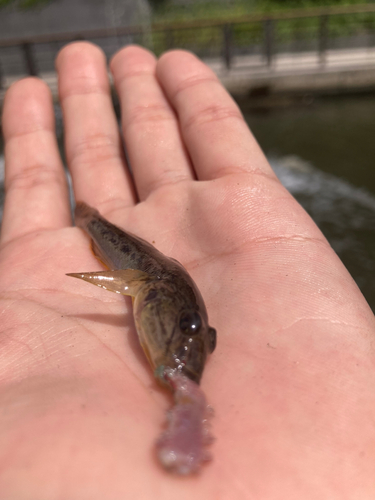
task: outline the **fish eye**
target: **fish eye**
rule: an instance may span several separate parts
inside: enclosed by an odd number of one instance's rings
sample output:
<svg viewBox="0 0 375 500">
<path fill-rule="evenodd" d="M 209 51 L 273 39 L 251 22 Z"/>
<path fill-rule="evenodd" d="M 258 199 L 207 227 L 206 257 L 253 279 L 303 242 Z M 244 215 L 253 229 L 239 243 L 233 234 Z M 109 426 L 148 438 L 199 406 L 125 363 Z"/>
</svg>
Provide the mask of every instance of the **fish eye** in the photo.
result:
<svg viewBox="0 0 375 500">
<path fill-rule="evenodd" d="M 197 334 L 200 330 L 202 322 L 200 315 L 195 311 L 185 312 L 181 314 L 179 325 L 181 332 L 187 335 L 193 335 Z"/>
</svg>

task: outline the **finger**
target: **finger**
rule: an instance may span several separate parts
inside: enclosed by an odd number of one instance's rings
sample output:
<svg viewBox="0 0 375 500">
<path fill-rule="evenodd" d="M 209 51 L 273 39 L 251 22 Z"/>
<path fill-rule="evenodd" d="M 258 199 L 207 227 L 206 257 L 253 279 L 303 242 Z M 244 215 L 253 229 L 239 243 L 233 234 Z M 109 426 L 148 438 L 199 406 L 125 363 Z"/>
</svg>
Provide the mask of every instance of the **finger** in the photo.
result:
<svg viewBox="0 0 375 500">
<path fill-rule="evenodd" d="M 1 235 L 1 244 L 28 233 L 43 229 L 61 228 L 71 224 L 68 190 L 66 179 L 59 153 L 55 134 L 54 113 L 51 94 L 47 86 L 40 80 L 33 78 L 28 78 L 15 83 L 8 91 L 5 98 L 2 121 L 5 144 L 5 185 L 6 193 Z"/>
<path fill-rule="evenodd" d="M 156 74 L 169 100 L 175 108 L 179 118 L 183 139 L 187 147 L 198 177 L 203 180 L 210 179 L 237 172 L 254 172 L 274 176 L 273 172 L 245 122 L 238 107 L 211 70 L 202 62 L 190 53 L 183 51 L 173 51 L 163 55 L 157 65 Z"/>
<path fill-rule="evenodd" d="M 165 97 L 155 76 L 156 62 L 154 56 L 140 47 L 132 46 L 124 49 L 115 55 L 111 63 L 111 68 L 121 103 L 122 115 L 122 126 L 127 150 L 137 189 L 140 199 L 144 199 L 154 190 L 165 184 L 170 184 L 194 178 L 190 163 L 183 146 L 176 117 Z"/>
<path fill-rule="evenodd" d="M 63 112 L 65 131 L 65 145 L 68 164 L 71 172 L 76 199 L 86 201 L 106 212 L 134 204 L 134 192 L 129 173 L 126 167 L 120 134 L 112 102 L 106 65 L 105 56 L 99 48 L 89 43 L 80 42 L 71 44 L 63 48 L 57 57 L 56 64 L 59 80 L 59 93 Z"/>
</svg>

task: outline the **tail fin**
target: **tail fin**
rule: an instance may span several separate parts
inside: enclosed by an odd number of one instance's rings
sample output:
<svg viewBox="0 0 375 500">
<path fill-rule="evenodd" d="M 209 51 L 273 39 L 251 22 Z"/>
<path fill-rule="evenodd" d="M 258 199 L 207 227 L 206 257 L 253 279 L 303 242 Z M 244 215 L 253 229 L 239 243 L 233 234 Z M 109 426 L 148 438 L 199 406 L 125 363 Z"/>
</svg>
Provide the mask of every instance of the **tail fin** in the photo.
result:
<svg viewBox="0 0 375 500">
<path fill-rule="evenodd" d="M 77 202 L 75 209 L 75 225 L 83 229 L 86 229 L 89 222 L 95 217 L 101 218 L 99 212 L 95 209 L 91 207 L 84 202 Z"/>
</svg>

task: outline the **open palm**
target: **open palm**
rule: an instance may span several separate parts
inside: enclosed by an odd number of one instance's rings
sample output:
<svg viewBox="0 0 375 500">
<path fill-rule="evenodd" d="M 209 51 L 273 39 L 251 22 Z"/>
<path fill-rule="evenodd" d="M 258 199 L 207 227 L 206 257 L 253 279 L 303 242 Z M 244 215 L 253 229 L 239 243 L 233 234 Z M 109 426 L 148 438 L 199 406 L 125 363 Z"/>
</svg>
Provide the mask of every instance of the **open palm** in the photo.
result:
<svg viewBox="0 0 375 500">
<path fill-rule="evenodd" d="M 21 80 L 9 90 L 4 104 L 3 127 L 6 144 L 6 194 L 0 257 L 0 500 L 100 499 L 259 499 L 374 498 L 375 488 L 373 465 L 375 458 L 375 372 L 373 348 L 374 318 L 362 296 L 314 223 L 278 182 L 236 107 L 210 70 L 188 52 L 170 52 L 158 60 L 140 47 L 126 47 L 114 57 L 111 67 L 122 109 L 122 128 L 133 177 L 128 173 L 112 104 L 104 57 L 99 49 L 87 43 L 75 43 L 63 49 L 57 60 L 60 94 L 64 117 L 67 156 L 76 198 L 95 206 L 107 219 L 153 243 L 159 250 L 183 263 L 199 286 L 207 306 L 211 325 L 218 330 L 218 346 L 207 364 L 201 385 L 214 409 L 213 432 L 217 438 L 211 449 L 215 459 L 196 476 L 182 479 L 162 471 L 155 458 L 152 446 L 162 427 L 171 396 L 157 386 L 136 338 L 129 300 L 64 276 L 69 272 L 101 270 L 101 266 L 90 251 L 88 238 L 72 225 L 67 190 L 54 132 L 53 110 L 48 89 L 38 79 Z"/>
</svg>

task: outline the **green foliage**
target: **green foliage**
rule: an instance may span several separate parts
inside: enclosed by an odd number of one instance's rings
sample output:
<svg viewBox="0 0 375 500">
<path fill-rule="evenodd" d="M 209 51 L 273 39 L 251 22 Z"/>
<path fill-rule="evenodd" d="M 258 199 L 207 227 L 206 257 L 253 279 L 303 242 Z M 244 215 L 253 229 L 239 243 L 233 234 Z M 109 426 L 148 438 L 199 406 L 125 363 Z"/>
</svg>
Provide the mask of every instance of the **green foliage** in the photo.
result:
<svg viewBox="0 0 375 500">
<path fill-rule="evenodd" d="M 158 55 L 167 50 L 176 47 L 192 51 L 200 57 L 211 57 L 220 55 L 223 39 L 223 33 L 221 27 L 205 27 L 207 28 L 193 29 L 182 29 L 170 30 L 159 32 L 153 32 L 152 39 L 153 37 L 153 51 Z"/>
<path fill-rule="evenodd" d="M 8 5 L 13 4 L 17 6 L 17 8 L 24 9 L 42 6 L 54 0 L 0 0 L 0 8 L 5 6 Z"/>
<path fill-rule="evenodd" d="M 228 18 L 228 14 L 232 17 L 236 17 L 254 12 L 256 3 L 255 0 L 229 0 L 226 2 L 219 0 L 202 1 L 200 0 L 176 4 L 170 0 L 166 0 L 153 11 L 154 22 L 163 22 L 168 21 L 172 22 L 191 21 L 201 19 L 224 19 Z"/>
<path fill-rule="evenodd" d="M 153 11 L 154 17 L 153 22 L 170 23 L 170 29 L 166 32 L 153 32 L 152 37 L 153 46 L 151 48 L 159 54 L 165 50 L 172 48 L 183 48 L 193 51 L 202 57 L 219 56 L 223 48 L 224 40 L 223 22 L 237 21 L 243 16 L 255 13 L 264 14 L 271 12 L 275 14 L 295 8 L 310 8 L 323 7 L 329 5 L 348 5 L 363 4 L 365 0 L 230 0 L 226 2 L 213 0 L 206 2 L 201 0 L 191 1 L 185 5 L 172 3 L 172 0 L 166 0 Z M 302 50 L 317 50 L 321 28 L 321 20 L 319 16 L 313 17 L 286 19 L 280 19 L 274 23 L 274 40 L 281 50 L 293 50 L 294 43 Z M 335 44 L 335 39 L 342 37 L 369 33 L 373 33 L 375 29 L 375 13 L 359 13 L 355 14 L 330 16 L 326 26 L 327 34 L 331 43 Z M 264 49 L 265 26 L 263 22 L 255 22 L 237 23 L 231 25 L 231 35 L 232 43 L 238 52 L 251 50 L 255 53 L 261 53 Z M 173 29 L 173 23 L 177 22 L 206 20 L 217 20 L 218 26 L 190 28 L 186 29 Z"/>
<path fill-rule="evenodd" d="M 171 0 L 149 0 L 153 7 L 153 18 L 154 22 L 179 22 L 196 20 L 201 19 L 215 19 L 222 20 L 234 18 L 255 13 L 262 13 L 277 12 L 297 8 L 312 8 L 317 7 L 373 3 L 373 0 L 229 0 L 225 1 L 221 0 L 191 0 L 184 3 L 176 3 Z"/>
<path fill-rule="evenodd" d="M 262 0 L 258 0 L 256 12 L 265 12 L 286 10 L 290 9 L 299 8 L 311 8 L 335 6 L 344 6 L 360 4 L 373 3 L 373 0 Z"/>
<path fill-rule="evenodd" d="M 150 5 L 154 10 L 160 8 L 164 6 L 168 3 L 168 0 L 148 0 Z"/>
</svg>

